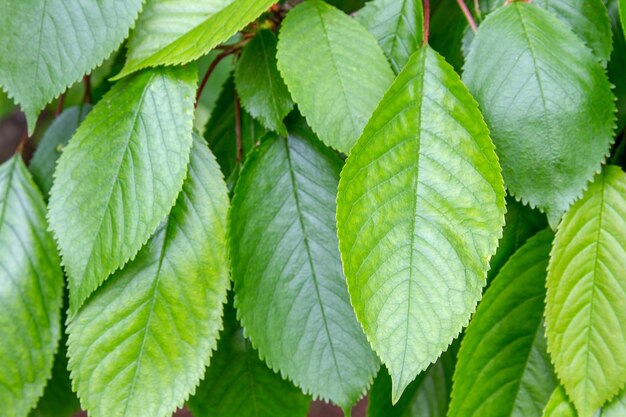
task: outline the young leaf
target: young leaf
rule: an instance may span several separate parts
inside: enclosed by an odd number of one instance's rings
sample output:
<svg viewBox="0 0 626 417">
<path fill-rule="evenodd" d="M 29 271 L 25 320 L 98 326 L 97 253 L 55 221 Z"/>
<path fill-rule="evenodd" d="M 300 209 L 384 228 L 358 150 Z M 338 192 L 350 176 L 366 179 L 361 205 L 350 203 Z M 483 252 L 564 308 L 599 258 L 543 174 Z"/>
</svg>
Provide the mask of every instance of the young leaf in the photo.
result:
<svg viewBox="0 0 626 417">
<path fill-rule="evenodd" d="M 29 168 L 35 181 L 46 199 L 53 184 L 53 176 L 57 161 L 66 145 L 77 129 L 80 124 L 91 110 L 92 106 L 88 104 L 68 108 L 59 115 L 45 132 L 35 151 L 29 164 Z"/>
<path fill-rule="evenodd" d="M 622 389 L 626 381 L 626 284 L 624 278 L 626 267 L 626 175 L 619 167 L 607 166 L 576 204 L 565 215 L 556 236 L 548 270 L 546 309 L 546 320 L 548 347 L 560 380 L 579 413 L 580 417 L 590 417 L 598 408 Z"/>
<path fill-rule="evenodd" d="M 558 385 L 552 394 L 543 412 L 543 417 L 578 417 L 576 410 L 569 400 L 566 393 L 562 386 Z"/>
<path fill-rule="evenodd" d="M 312 128 L 324 143 L 347 154 L 360 135 L 367 121 L 393 79 L 393 73 L 375 38 L 360 25 L 342 12 L 321 1 L 313 0 L 301 4 L 289 12 L 281 28 L 278 46 L 278 67 L 284 78 L 294 100 Z"/>
<path fill-rule="evenodd" d="M 529 238 L 548 226 L 546 217 L 537 211 L 529 208 L 511 198 L 507 198 L 506 203 L 505 225 L 502 237 L 499 242 L 497 251 L 490 261 L 490 269 L 488 273 L 488 283 L 498 274 L 500 269 L 506 262 L 526 241 Z"/>
<path fill-rule="evenodd" d="M 368 417 L 446 417 L 452 384 L 452 376 L 454 371 L 456 351 L 453 346 L 425 371 L 418 375 L 416 379 L 409 384 L 401 397 L 395 405 L 391 404 L 392 381 L 386 369 L 381 369 L 370 391 L 368 402 Z"/>
<path fill-rule="evenodd" d="M 192 139 L 192 123 L 196 76 L 191 68 L 161 68 L 144 72 L 117 84 L 95 107 L 73 136 L 59 160 L 50 197 L 49 214 L 51 228 L 55 233 L 69 280 L 70 298 L 69 315 L 71 319 L 87 297 L 114 271 L 131 259 L 144 244 L 173 206 L 186 174 Z"/>
<path fill-rule="evenodd" d="M 570 205 L 581 194 L 587 183 L 599 169 L 612 144 L 615 106 L 613 94 L 603 69 L 590 52 L 561 22 L 543 9 L 526 3 L 513 3 L 491 14 L 480 27 L 472 45 L 463 76 L 470 90 L 478 100 L 497 147 L 507 188 L 515 196 L 545 211 L 553 228 Z"/>
<path fill-rule="evenodd" d="M 598 60 L 602 62 L 605 67 L 610 56 L 612 48 L 612 39 L 611 24 L 607 12 L 607 8 L 602 0 L 534 0 L 532 3 L 545 9 L 551 12 L 560 20 L 564 23 L 591 49 Z M 480 7 L 482 13 L 488 13 L 492 11 L 497 7 L 503 4 L 505 0 L 481 0 Z"/>
<path fill-rule="evenodd" d="M 258 151 L 249 156 L 236 187 L 230 219 L 231 252 L 236 304 L 243 327 L 260 354 L 273 369 L 279 370 L 307 393 L 332 401 L 347 410 L 364 394 L 378 367 L 378 362 L 357 322 L 350 304 L 338 250 L 335 221 L 335 201 L 341 161 L 335 154 L 319 143 L 312 133 L 298 126 L 294 126 L 288 139 L 277 137 L 266 140 Z"/>
<path fill-rule="evenodd" d="M 354 148 L 342 172 L 339 188 L 337 217 L 340 246 L 352 304 L 370 342 L 389 370 L 393 381 L 393 400 L 397 400 L 406 386 L 441 354 L 468 321 L 481 294 L 488 268 L 488 260 L 495 251 L 504 221 L 504 191 L 498 161 L 485 124 L 475 102 L 450 65 L 429 46 L 414 54 L 383 99 Z"/>
<path fill-rule="evenodd" d="M 189 402 L 189 407 L 195 417 L 215 417 L 219 416 L 254 417 L 306 417 L 310 400 L 290 383 L 268 368 L 248 341 L 243 335 L 243 331 L 236 321 L 234 308 L 228 303 L 224 313 L 224 329 L 221 334 L 217 349 L 211 360 L 211 364 L 202 382 Z"/>
<path fill-rule="evenodd" d="M 390 61 L 395 72 L 399 73 L 410 57 L 422 44 L 424 21 L 422 0 L 375 0 L 366 4 L 364 8 L 357 13 L 356 18 L 376 39 Z"/>
<path fill-rule="evenodd" d="M 293 107 L 293 102 L 277 68 L 276 57 L 277 40 L 273 32 L 269 30 L 260 30 L 244 49 L 238 62 L 235 73 L 235 79 L 237 90 L 244 108 L 254 117 L 260 120 L 264 126 L 286 136 L 287 132 L 283 120 Z"/>
<path fill-rule="evenodd" d="M 481 25 L 471 47 L 463 77 L 470 90 L 479 102 L 497 148 L 507 189 L 519 199 L 545 211 L 553 228 L 570 205 L 580 195 L 595 172 L 599 171 L 613 140 L 614 112 L 615 106 L 609 83 L 602 67 L 569 29 L 549 12 L 530 4 L 515 2 L 492 13 Z"/>
<path fill-rule="evenodd" d="M 225 82 L 219 95 L 206 127 L 204 136 L 217 159 L 222 171 L 227 179 L 236 174 L 237 169 L 241 162 L 237 160 L 237 148 L 235 102 L 235 87 L 232 75 Z M 242 109 L 241 114 L 241 131 L 242 159 L 254 146 L 267 132 L 265 128 Z"/>
<path fill-rule="evenodd" d="M 146 5 L 129 40 L 126 66 L 114 79 L 118 79 L 145 67 L 154 67 L 160 65 L 177 65 L 190 62 L 208 53 L 217 45 L 227 40 L 260 15 L 273 4 L 276 0 L 198 0 L 190 2 L 183 0 L 151 0 Z"/>
<path fill-rule="evenodd" d="M 0 2 L 0 84 L 20 105 L 28 120 L 29 133 L 33 132 L 39 111 L 52 99 L 103 61 L 126 37 L 142 6 L 143 0 L 122 0 L 85 3 L 80 0 L 21 0 Z"/>
<path fill-rule="evenodd" d="M 222 308 L 229 282 L 226 235 L 226 220 L 228 205 L 227 190 L 217 163 L 205 144 L 196 138 L 193 146 L 188 176 L 175 206 L 167 219 L 133 261 L 117 272 L 88 300 L 68 327 L 69 366 L 74 386 L 90 416 L 151 417 L 169 417 L 177 406 L 181 406 L 203 375 L 221 327 Z"/>
<path fill-rule="evenodd" d="M 485 294 L 464 336 L 459 353 L 448 417 L 476 417 L 480 416 L 501 417 L 540 417 L 551 393 L 558 384 L 547 353 L 544 333 L 543 308 L 545 293 L 546 272 L 553 235 L 551 231 L 546 230 L 529 239 L 507 262 Z"/>
<path fill-rule="evenodd" d="M 60 335 L 60 314 L 63 280 L 60 263 L 52 237 L 46 230 L 45 207 L 42 197 L 19 155 L 15 155 L 0 166 L 0 303 L 0 375 L 0 401 L 3 417 L 25 417 L 42 394 L 47 380 L 50 376 L 54 355 Z"/>
</svg>

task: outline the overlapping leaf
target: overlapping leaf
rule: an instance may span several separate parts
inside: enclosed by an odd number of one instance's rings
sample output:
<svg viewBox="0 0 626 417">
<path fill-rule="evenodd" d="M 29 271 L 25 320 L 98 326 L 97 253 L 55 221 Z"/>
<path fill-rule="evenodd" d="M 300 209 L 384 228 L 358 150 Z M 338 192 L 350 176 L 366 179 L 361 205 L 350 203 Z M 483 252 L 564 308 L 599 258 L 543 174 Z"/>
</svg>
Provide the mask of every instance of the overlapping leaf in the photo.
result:
<svg viewBox="0 0 626 417">
<path fill-rule="evenodd" d="M 50 199 L 49 216 L 51 226 L 55 233 L 69 280 L 70 296 L 70 318 L 75 314 L 82 303 L 108 276 L 135 255 L 165 217 L 175 202 L 186 173 L 192 139 L 192 124 L 195 83 L 195 71 L 191 68 L 161 68 L 144 72 L 117 84 L 95 107 L 73 136 L 59 160 Z"/>
<path fill-rule="evenodd" d="M 199 0 L 194 1 L 180 0 L 151 0 L 146 6 L 129 41 L 126 65 L 116 78 L 120 78 L 145 67 L 183 64 L 194 60 L 208 53 L 217 45 L 227 40 L 260 15 L 273 4 L 275 0 Z"/>
<path fill-rule="evenodd" d="M 558 385 L 552 394 L 545 408 L 543 413 L 543 417 L 577 417 L 576 409 L 574 407 L 570 402 L 565 391 L 562 386 Z"/>
<path fill-rule="evenodd" d="M 564 217 L 556 236 L 549 266 L 546 305 L 546 320 L 548 347 L 560 380 L 579 413 L 580 417 L 590 417 L 597 409 L 621 390 L 626 382 L 626 282 L 623 277 L 626 270 L 626 175 L 619 167 L 607 166 L 581 198 Z"/>
<path fill-rule="evenodd" d="M 34 130 L 38 112 L 52 99 L 99 64 L 116 49 L 128 33 L 142 7 L 143 0 L 113 0 L 101 2 L 87 2 L 79 0 L 20 0 L 16 1 L 1 1 L 0 9 L 0 84 L 15 100 L 26 114 L 30 133 Z"/>
<path fill-rule="evenodd" d="M 260 30 L 244 49 L 238 62 L 235 74 L 236 87 L 243 106 L 252 116 L 260 120 L 264 126 L 286 136 L 287 132 L 283 121 L 284 117 L 290 112 L 294 105 L 288 90 L 276 66 L 276 56 L 277 40 L 273 32 L 269 30 Z"/>
<path fill-rule="evenodd" d="M 62 273 L 54 242 L 47 230 L 44 200 L 18 154 L 0 166 L 0 307 L 0 364 L 0 402 L 2 409 L 0 413 L 3 417 L 25 417 L 42 394 L 47 380 L 50 376 L 54 355 L 60 335 L 60 314 L 62 291 Z"/>
<path fill-rule="evenodd" d="M 222 308 L 229 282 L 226 239 L 227 191 L 217 164 L 207 147 L 197 139 L 194 143 L 188 176 L 175 206 L 165 222 L 132 262 L 112 276 L 86 303 L 68 327 L 69 336 L 68 347 L 73 384 L 90 416 L 149 417 L 169 417 L 177 406 L 181 406 L 203 376 L 221 326 Z"/>
<path fill-rule="evenodd" d="M 364 8 L 357 13 L 356 19 L 374 35 L 391 63 L 395 72 L 399 73 L 410 57 L 422 44 L 424 19 L 423 8 L 421 0 L 375 0 L 365 4 Z"/>
<path fill-rule="evenodd" d="M 539 207 L 547 213 L 551 225 L 555 227 L 564 212 L 581 193 L 600 166 L 608 152 L 613 139 L 614 114 L 615 106 L 609 83 L 603 69 L 590 52 L 566 26 L 545 10 L 530 4 L 517 2 L 506 6 L 489 15 L 480 27 L 471 47 L 463 77 L 470 90 L 479 102 L 497 148 L 507 189 L 519 199 Z"/>
<path fill-rule="evenodd" d="M 488 268 L 488 260 L 495 251 L 504 221 L 504 192 L 500 170 L 493 146 L 477 105 L 450 65 L 428 46 L 412 57 L 385 96 L 350 155 L 342 172 L 339 188 L 337 217 L 340 247 L 352 303 L 373 347 L 390 371 L 393 382 L 393 399 L 397 400 L 406 386 L 441 354 L 468 321 L 481 294 Z"/>
<path fill-rule="evenodd" d="M 360 25 L 342 12 L 318 0 L 304 2 L 288 13 L 280 31 L 278 47 L 278 67 L 296 103 L 310 125 L 324 143 L 347 154 L 360 135 L 367 121 L 393 79 L 393 73 L 375 38 Z"/>
<path fill-rule="evenodd" d="M 306 392 L 333 401 L 347 411 L 366 390 L 378 367 L 378 362 L 357 322 L 349 300 L 337 245 L 335 218 L 335 201 L 341 161 L 335 154 L 318 142 L 312 133 L 299 126 L 292 126 L 289 139 L 272 137 L 263 143 L 260 150 L 249 157 L 237 184 L 230 218 L 232 267 L 235 284 L 235 301 L 243 327 L 260 354 L 272 368 L 278 370 Z"/>
<path fill-rule="evenodd" d="M 268 368 L 255 351 L 248 340 L 244 338 L 242 330 L 236 320 L 234 310 L 230 304 L 225 308 L 224 329 L 221 333 L 217 350 L 211 360 L 211 364 L 195 395 L 189 400 L 189 407 L 195 417 L 235 416 L 240 417 L 306 417 L 310 399 L 289 382 L 284 380 L 276 373 Z"/>
<path fill-rule="evenodd" d="M 91 110 L 91 105 L 86 104 L 69 108 L 62 112 L 54 121 L 46 131 L 38 145 L 29 164 L 29 168 L 35 181 L 44 195 L 47 196 L 52 186 L 54 173 L 57 161 L 66 145 L 75 132 L 79 125 Z"/>
<path fill-rule="evenodd" d="M 543 319 L 546 274 L 553 233 L 546 230 L 529 239 L 506 263 L 486 293 L 465 333 L 459 354 L 455 373 L 449 417 L 476 417 L 480 416 L 501 417 L 540 417 L 551 393 L 558 384 L 547 353 Z"/>
<path fill-rule="evenodd" d="M 603 407 L 601 417 L 622 417 L 626 415 L 626 391 L 624 391 L 614 399 L 605 407 Z"/>
<path fill-rule="evenodd" d="M 623 33 L 626 34 L 626 0 L 619 0 L 619 12 L 620 18 L 622 25 Z"/>
</svg>

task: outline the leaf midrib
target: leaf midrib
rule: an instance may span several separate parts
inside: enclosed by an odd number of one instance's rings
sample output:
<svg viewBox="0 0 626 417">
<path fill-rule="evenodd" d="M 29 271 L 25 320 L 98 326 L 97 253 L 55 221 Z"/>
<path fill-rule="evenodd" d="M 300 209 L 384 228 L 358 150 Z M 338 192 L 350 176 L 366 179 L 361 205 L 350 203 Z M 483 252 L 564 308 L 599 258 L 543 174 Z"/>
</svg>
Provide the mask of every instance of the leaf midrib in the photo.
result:
<svg viewBox="0 0 626 417">
<path fill-rule="evenodd" d="M 292 192 L 294 199 L 297 216 L 301 231 L 313 282 L 316 293 L 316 298 L 322 317 L 325 331 L 330 347 L 337 379 L 343 391 L 347 394 L 342 376 L 339 370 L 338 362 L 335 353 L 335 349 L 333 344 L 333 340 L 330 333 L 326 316 L 320 293 L 316 272 L 313 261 L 305 225 L 301 210 L 301 206 L 299 201 L 297 181 L 294 172 L 288 139 L 283 139 L 287 160 Z"/>
</svg>

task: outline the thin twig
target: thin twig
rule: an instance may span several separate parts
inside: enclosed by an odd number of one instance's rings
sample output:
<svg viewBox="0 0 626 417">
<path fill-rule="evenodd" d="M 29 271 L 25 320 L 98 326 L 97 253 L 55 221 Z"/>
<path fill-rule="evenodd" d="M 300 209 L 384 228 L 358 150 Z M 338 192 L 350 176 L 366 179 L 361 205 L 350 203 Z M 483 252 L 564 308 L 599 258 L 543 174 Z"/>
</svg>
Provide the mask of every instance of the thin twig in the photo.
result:
<svg viewBox="0 0 626 417">
<path fill-rule="evenodd" d="M 457 0 L 457 2 L 460 8 L 468 22 L 473 32 L 476 33 L 477 29 L 477 25 L 473 17 L 464 0 Z"/>
<path fill-rule="evenodd" d="M 241 110 L 239 98 L 237 93 L 235 92 L 234 96 L 235 106 L 235 123 L 236 145 L 236 161 L 241 164 L 243 157 L 242 140 L 241 123 Z"/>
<path fill-rule="evenodd" d="M 90 77 L 89 75 L 85 75 L 83 79 L 84 83 L 85 90 L 84 97 L 84 102 L 87 104 L 91 104 L 92 102 L 91 92 Z"/>
<path fill-rule="evenodd" d="M 220 62 L 226 57 L 234 53 L 238 48 L 234 46 L 225 50 L 218 55 L 216 57 L 211 63 L 201 82 L 197 92 L 196 97 L 195 107 L 198 107 L 199 100 L 208 80 L 215 69 Z"/>
<path fill-rule="evenodd" d="M 59 97 L 57 102 L 57 106 L 55 112 L 55 118 L 58 117 L 61 113 L 62 112 L 65 98 L 65 93 L 62 93 Z"/>
<path fill-rule="evenodd" d="M 18 153 L 22 154 L 25 147 L 26 143 L 28 139 L 28 129 L 26 128 L 23 133 L 16 149 L 16 153 Z"/>
<path fill-rule="evenodd" d="M 430 0 L 425 0 L 423 1 L 424 13 L 424 26 L 423 43 L 424 45 L 428 44 L 429 35 L 430 19 Z"/>
</svg>

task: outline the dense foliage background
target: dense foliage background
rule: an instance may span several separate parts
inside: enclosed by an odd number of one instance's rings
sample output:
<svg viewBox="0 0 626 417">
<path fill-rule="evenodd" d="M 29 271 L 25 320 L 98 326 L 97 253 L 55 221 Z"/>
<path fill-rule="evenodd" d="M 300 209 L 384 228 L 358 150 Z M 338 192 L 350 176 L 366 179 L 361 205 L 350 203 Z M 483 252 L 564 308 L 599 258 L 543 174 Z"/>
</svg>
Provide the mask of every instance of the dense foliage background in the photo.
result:
<svg viewBox="0 0 626 417">
<path fill-rule="evenodd" d="M 580 0 L 306 0 L 0 0 L 0 351 L 0 417 L 68 417 L 82 408 L 94 417 L 166 417 L 176 411 L 197 416 L 322 416 L 320 401 L 334 404 L 345 413 L 375 417 L 450 416 L 625 417 L 626 409 L 626 47 L 620 11 L 626 12 L 626 1 Z"/>
</svg>

